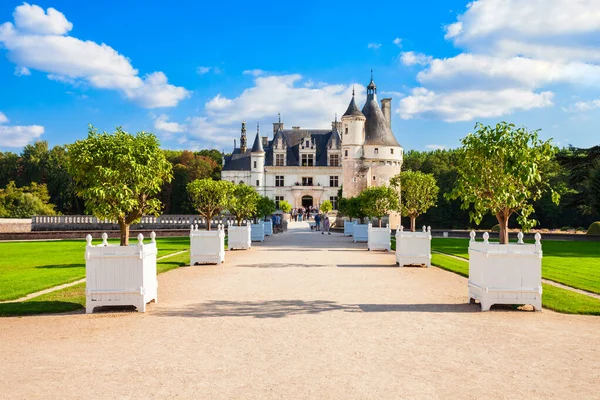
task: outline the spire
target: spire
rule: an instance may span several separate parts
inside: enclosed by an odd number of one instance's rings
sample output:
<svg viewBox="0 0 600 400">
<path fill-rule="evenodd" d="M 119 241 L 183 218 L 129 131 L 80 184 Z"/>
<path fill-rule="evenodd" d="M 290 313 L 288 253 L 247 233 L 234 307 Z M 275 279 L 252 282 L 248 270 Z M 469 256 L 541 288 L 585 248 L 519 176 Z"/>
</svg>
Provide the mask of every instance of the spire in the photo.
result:
<svg viewBox="0 0 600 400">
<path fill-rule="evenodd" d="M 281 115 L 282 114 L 278 113 L 278 123 L 281 124 Z"/>
<path fill-rule="evenodd" d="M 371 68 L 371 79 L 369 84 L 367 87 L 367 101 L 371 100 L 372 99 L 376 99 L 377 88 L 374 82 L 373 77 L 373 71 Z"/>
<path fill-rule="evenodd" d="M 354 87 L 353 90 L 353 95 L 348 107 L 345 113 L 343 114 L 342 119 L 347 116 L 365 116 L 361 112 L 356 105 L 355 100 L 354 91 Z"/>
<path fill-rule="evenodd" d="M 257 133 L 251 151 L 253 153 L 264 153 L 264 149 L 262 143 L 259 130 L 259 124 L 257 121 Z"/>
<path fill-rule="evenodd" d="M 245 121 L 243 121 L 242 124 L 240 142 L 240 149 L 241 153 L 245 153 L 247 149 L 247 145 L 246 126 Z"/>
</svg>

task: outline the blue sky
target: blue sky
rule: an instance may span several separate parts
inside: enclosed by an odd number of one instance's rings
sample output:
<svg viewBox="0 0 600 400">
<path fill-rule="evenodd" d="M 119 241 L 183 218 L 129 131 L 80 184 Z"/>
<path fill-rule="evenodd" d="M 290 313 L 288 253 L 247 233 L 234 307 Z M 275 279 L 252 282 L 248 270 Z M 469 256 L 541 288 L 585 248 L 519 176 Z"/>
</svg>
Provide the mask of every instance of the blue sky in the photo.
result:
<svg viewBox="0 0 600 400">
<path fill-rule="evenodd" d="M 505 120 L 537 130 L 560 145 L 591 146 L 599 143 L 600 101 L 600 3 L 596 0 L 495 0 L 410 2 L 406 1 L 374 2 L 211 2 L 116 1 L 88 2 L 59 0 L 30 3 L 0 1 L 0 150 L 20 151 L 23 145 L 42 138 L 52 145 L 69 143 L 85 137 L 89 123 L 104 131 L 119 125 L 132 132 L 144 130 L 158 134 L 165 148 L 194 149 L 212 147 L 230 151 L 243 119 L 252 127 L 259 121 L 264 134 L 270 133 L 279 111 L 287 127 L 326 128 L 337 114 L 344 113 L 354 84 L 359 102 L 364 101 L 364 87 L 373 68 L 380 98 L 392 96 L 392 130 L 405 149 L 455 148 L 477 121 L 490 124 Z"/>
</svg>

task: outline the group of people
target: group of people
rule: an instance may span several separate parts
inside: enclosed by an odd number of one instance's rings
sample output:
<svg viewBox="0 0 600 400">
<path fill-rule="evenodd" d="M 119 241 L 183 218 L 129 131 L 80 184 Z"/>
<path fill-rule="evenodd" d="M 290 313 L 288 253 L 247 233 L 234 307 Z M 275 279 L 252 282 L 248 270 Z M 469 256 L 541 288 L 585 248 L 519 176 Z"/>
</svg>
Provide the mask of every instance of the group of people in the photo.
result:
<svg viewBox="0 0 600 400">
<path fill-rule="evenodd" d="M 314 218 L 315 222 L 315 227 L 316 231 L 321 231 L 322 235 L 326 232 L 330 235 L 331 235 L 330 228 L 330 221 L 327 215 L 322 216 L 321 214 L 317 213 Z"/>
<path fill-rule="evenodd" d="M 326 231 L 330 236 L 330 222 L 329 218 L 325 215 L 320 214 L 318 207 L 308 206 L 310 207 L 305 207 L 293 208 L 291 214 L 293 220 L 297 222 L 308 221 L 312 219 L 315 221 L 315 230 L 320 231 L 324 235 Z"/>
</svg>

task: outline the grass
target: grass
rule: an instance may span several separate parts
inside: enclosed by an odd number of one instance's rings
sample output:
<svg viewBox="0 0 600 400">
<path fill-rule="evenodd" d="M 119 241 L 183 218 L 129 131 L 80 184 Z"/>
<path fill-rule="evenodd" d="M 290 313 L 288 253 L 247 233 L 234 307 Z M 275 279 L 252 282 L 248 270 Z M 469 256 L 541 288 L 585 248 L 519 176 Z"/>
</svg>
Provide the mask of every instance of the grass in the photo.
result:
<svg viewBox="0 0 600 400">
<path fill-rule="evenodd" d="M 78 280 L 85 277 L 85 268 L 84 255 L 86 242 L 82 240 L 63 240 L 65 241 L 15 242 L 8 242 L 0 243 L 0 271 L 0 301 L 17 299 L 31 293 Z M 157 239 L 159 257 L 189 248 L 189 237 L 166 237 Z M 132 243 L 138 242 L 136 238 L 131 238 Z M 109 240 L 110 243 L 118 243 L 118 240 Z"/>
<path fill-rule="evenodd" d="M 600 315 L 600 300 L 581 294 L 547 284 L 542 284 L 543 290 L 542 301 L 543 307 L 562 313 L 575 314 Z M 440 268 L 468 277 L 468 261 L 464 261 L 445 255 L 433 253 L 432 256 L 432 264 Z"/>
<path fill-rule="evenodd" d="M 76 285 L 39 296 L 23 302 L 5 303 L 0 304 L 0 317 L 30 315 L 48 313 L 58 313 L 78 310 L 85 307 L 85 283 L 81 283 Z M 157 272 L 161 274 L 189 263 L 189 251 L 163 259 L 157 262 Z"/>
<path fill-rule="evenodd" d="M 565 285 L 595 293 L 600 294 L 600 244 L 596 242 L 550 241 L 541 241 L 544 254 L 542 261 L 542 276 L 546 279 L 561 283 Z M 468 239 L 442 238 L 432 238 L 432 250 L 457 256 L 468 259 Z"/>
</svg>

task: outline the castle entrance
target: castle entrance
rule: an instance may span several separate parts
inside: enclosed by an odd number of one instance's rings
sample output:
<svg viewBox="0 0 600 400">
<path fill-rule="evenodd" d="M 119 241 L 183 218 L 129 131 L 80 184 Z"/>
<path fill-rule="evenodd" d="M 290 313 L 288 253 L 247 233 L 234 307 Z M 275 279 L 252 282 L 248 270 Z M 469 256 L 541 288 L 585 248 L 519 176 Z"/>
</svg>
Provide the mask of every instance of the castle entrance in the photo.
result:
<svg viewBox="0 0 600 400">
<path fill-rule="evenodd" d="M 302 202 L 302 207 L 307 208 L 313 206 L 313 197 L 311 196 L 305 195 L 307 196 L 303 196 L 301 200 Z"/>
</svg>

